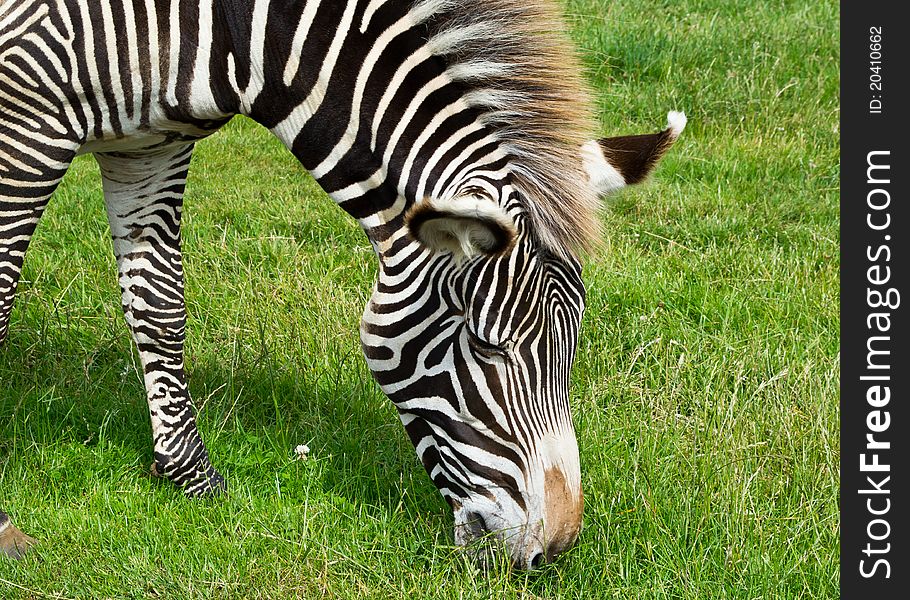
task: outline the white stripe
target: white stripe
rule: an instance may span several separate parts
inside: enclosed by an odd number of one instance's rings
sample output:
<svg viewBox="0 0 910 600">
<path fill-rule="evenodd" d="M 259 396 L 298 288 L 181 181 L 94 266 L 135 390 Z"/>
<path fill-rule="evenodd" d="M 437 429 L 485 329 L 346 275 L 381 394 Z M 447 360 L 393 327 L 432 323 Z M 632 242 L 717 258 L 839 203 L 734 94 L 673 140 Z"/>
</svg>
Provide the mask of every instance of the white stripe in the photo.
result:
<svg viewBox="0 0 910 600">
<path fill-rule="evenodd" d="M 284 85 L 290 87 L 298 71 L 301 60 L 304 45 L 320 4 L 320 0 L 311 0 L 306 3 L 292 42 L 290 54 L 284 70 Z"/>
<path fill-rule="evenodd" d="M 381 34 L 372 45 L 360 68 L 351 99 L 351 111 L 348 124 L 340 141 L 332 150 L 322 163 L 312 170 L 312 175 L 318 179 L 333 169 L 345 154 L 350 150 L 354 143 L 360 126 L 360 107 L 365 91 L 367 80 L 372 73 L 382 53 L 393 40 L 408 29 L 414 24 L 407 15 Z M 389 164 L 385 160 L 383 164 Z"/>
<path fill-rule="evenodd" d="M 321 106 L 325 98 L 328 83 L 333 73 L 342 47 L 352 23 L 357 2 L 349 1 L 341 20 L 334 34 L 334 38 L 328 52 L 325 57 L 316 82 L 305 100 L 294 109 L 288 117 L 271 130 L 290 147 L 293 145 L 293 140 L 309 119 Z"/>
<path fill-rule="evenodd" d="M 444 73 L 439 75 L 427 83 L 414 95 L 388 140 L 386 149 L 382 159 L 383 164 L 388 165 L 400 139 L 416 114 L 422 106 L 428 96 L 451 82 L 450 78 Z"/>
<path fill-rule="evenodd" d="M 124 96 L 122 83 L 120 78 L 119 59 L 118 51 L 116 43 L 115 28 L 111 7 L 108 1 L 100 1 L 105 43 L 105 49 L 107 54 L 108 68 L 108 76 L 113 94 L 114 101 L 121 109 Z M 99 104 L 103 104 L 103 97 L 100 93 L 97 97 Z M 118 113 L 125 112 L 118 109 Z M 91 57 L 87 60 L 91 61 Z"/>
<path fill-rule="evenodd" d="M 430 174 L 445 154 L 450 150 L 461 140 L 482 128 L 481 124 L 476 121 L 463 128 L 455 132 L 439 145 L 429 159 L 421 175 L 416 192 L 416 198 L 421 199 L 426 196 L 426 188 Z"/>
<path fill-rule="evenodd" d="M 330 195 L 335 202 L 339 203 L 363 196 L 369 191 L 379 187 L 385 181 L 386 177 L 385 168 L 380 166 L 371 176 L 365 180 L 351 184 L 346 187 L 332 193 Z"/>
<path fill-rule="evenodd" d="M 103 89 L 101 85 L 99 74 L 97 70 L 96 55 L 93 36 L 91 35 L 82 36 L 85 44 L 83 50 L 86 61 L 89 78 L 86 83 L 88 88 L 94 90 L 98 90 Z M 101 131 L 111 131 L 109 113 L 102 97 L 96 96 L 98 102 L 100 106 L 101 120 Z M 79 3 L 80 17 L 83 23 L 91 23 L 91 18 L 89 11 L 89 6 L 85 3 Z M 94 111 L 86 110 L 86 117 L 90 122 Z M 93 130 L 89 128 L 89 133 Z"/>
<path fill-rule="evenodd" d="M 157 0 L 145 0 L 145 7 L 147 22 L 149 42 L 150 72 L 151 81 L 148 84 L 151 90 L 160 90 L 160 84 L 162 77 L 160 61 L 160 54 L 159 37 L 157 21 Z M 158 107 L 158 99 L 153 93 L 150 98 L 151 107 Z M 153 118 L 150 106 L 150 119 Z"/>
<path fill-rule="evenodd" d="M 179 11 L 180 0 L 171 0 L 169 19 L 169 57 L 167 83 L 165 101 L 172 106 L 177 106 L 176 87 L 178 75 L 179 57 L 181 35 Z"/>
<path fill-rule="evenodd" d="M 423 146 L 442 124 L 446 120 L 453 115 L 461 113 L 468 108 L 464 103 L 457 101 L 439 111 L 424 128 L 413 144 L 403 166 L 401 175 L 398 184 L 398 189 L 404 189 L 411 175 L 411 171 L 419 153 L 423 150 Z"/>
<path fill-rule="evenodd" d="M 376 11 L 384 5 L 388 0 L 371 0 L 364 12 L 359 29 L 361 34 L 365 33 Z"/>
<path fill-rule="evenodd" d="M 492 142 L 491 138 L 484 137 L 465 148 L 460 155 L 450 162 L 439 178 L 431 196 L 435 198 L 445 197 L 442 193 L 442 188 L 446 180 L 451 178 L 456 169 L 462 168 L 457 177 L 451 180 L 456 183 L 466 179 L 467 174 L 478 166 L 474 164 L 465 165 L 464 162 L 478 149 Z M 506 157 L 501 148 L 497 148 L 494 152 L 482 158 L 484 162 L 494 162 Z"/>
<path fill-rule="evenodd" d="M 261 91 L 264 84 L 264 48 L 269 4 L 270 0 L 255 0 L 252 17 L 249 64 L 250 70 L 250 76 L 246 87 L 242 94 L 242 99 L 245 112 L 249 111 Z M 247 57 L 238 57 L 243 62 Z"/>
<path fill-rule="evenodd" d="M 198 25 L 198 39 L 197 52 L 194 63 L 193 76 L 190 88 L 193 105 L 202 105 L 215 111 L 217 107 L 212 91 L 210 71 L 211 47 L 213 43 L 212 27 L 213 28 L 212 4 L 210 0 L 204 0 L 199 4 Z"/>
</svg>

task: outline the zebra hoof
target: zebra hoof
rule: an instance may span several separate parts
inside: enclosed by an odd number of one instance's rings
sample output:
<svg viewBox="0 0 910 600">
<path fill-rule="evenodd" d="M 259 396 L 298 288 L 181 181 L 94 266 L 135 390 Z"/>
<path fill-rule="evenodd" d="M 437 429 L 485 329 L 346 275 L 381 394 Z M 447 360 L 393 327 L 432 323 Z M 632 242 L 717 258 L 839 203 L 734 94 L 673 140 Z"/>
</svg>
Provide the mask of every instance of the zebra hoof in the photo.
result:
<svg viewBox="0 0 910 600">
<path fill-rule="evenodd" d="M 7 521 L 6 526 L 0 532 L 0 557 L 5 556 L 14 559 L 19 559 L 23 557 L 29 547 L 37 543 L 35 539 L 23 533 L 11 523 Z"/>
<path fill-rule="evenodd" d="M 190 478 L 185 474 L 178 476 L 170 476 L 162 471 L 157 464 L 157 462 L 153 462 L 150 468 L 151 476 L 167 479 L 183 489 L 185 494 L 189 497 L 216 497 L 225 494 L 227 490 L 227 485 L 223 476 L 211 466 L 195 471 Z"/>
<path fill-rule="evenodd" d="M 186 495 L 190 497 L 217 497 L 226 494 L 227 490 L 227 485 L 224 477 L 216 470 L 210 466 L 206 471 L 193 480 L 182 485 Z"/>
</svg>

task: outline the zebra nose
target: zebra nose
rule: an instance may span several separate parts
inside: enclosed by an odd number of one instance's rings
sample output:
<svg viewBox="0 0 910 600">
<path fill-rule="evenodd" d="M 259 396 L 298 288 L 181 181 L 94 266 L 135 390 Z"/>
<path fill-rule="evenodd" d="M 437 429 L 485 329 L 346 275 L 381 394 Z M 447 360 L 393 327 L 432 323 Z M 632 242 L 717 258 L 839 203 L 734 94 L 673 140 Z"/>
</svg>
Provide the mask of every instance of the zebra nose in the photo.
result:
<svg viewBox="0 0 910 600">
<path fill-rule="evenodd" d="M 551 562 L 557 558 L 561 554 L 574 547 L 577 541 L 579 533 L 579 529 L 574 530 L 561 536 L 554 536 L 550 541 L 547 548 L 546 561 Z"/>
<path fill-rule="evenodd" d="M 516 568 L 522 570 L 535 570 L 547 563 L 552 562 L 561 554 L 575 545 L 577 538 L 577 531 L 575 535 L 568 535 L 561 537 L 552 538 L 546 546 L 537 541 L 531 543 L 517 560 L 513 558 L 513 563 Z"/>
<path fill-rule="evenodd" d="M 534 548 L 521 559 L 514 562 L 514 566 L 518 569 L 528 571 L 537 569 L 544 565 L 547 562 L 545 553 L 543 548 Z"/>
<path fill-rule="evenodd" d="M 545 525 L 546 551 L 546 559 L 552 561 L 557 556 L 572 547 L 575 543 L 581 530 L 583 515 L 583 495 L 580 485 L 576 487 L 569 485 L 563 472 L 557 469 L 551 469 L 546 472 L 545 479 L 546 517 Z"/>
</svg>

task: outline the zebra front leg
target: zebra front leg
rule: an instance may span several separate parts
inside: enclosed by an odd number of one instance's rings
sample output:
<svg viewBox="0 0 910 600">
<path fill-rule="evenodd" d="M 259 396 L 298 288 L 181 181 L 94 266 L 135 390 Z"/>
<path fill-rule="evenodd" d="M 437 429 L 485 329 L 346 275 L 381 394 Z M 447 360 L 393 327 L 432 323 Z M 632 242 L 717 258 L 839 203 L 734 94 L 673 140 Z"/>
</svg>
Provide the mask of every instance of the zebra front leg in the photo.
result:
<svg viewBox="0 0 910 600">
<path fill-rule="evenodd" d="M 154 470 L 183 488 L 191 496 L 222 492 L 225 488 L 224 478 L 213 468 L 196 425 L 195 412 L 191 403 L 184 370 L 183 351 L 186 317 L 183 276 L 180 246 L 180 222 L 183 192 L 192 151 L 192 144 L 140 153 L 95 154 L 102 171 L 105 200 L 117 261 L 124 313 L 142 362 L 152 427 L 155 459 Z"/>
<path fill-rule="evenodd" d="M 44 131 L 24 135 L 19 128 L 4 127 L 4 106 L 0 102 L 0 345 L 6 339 L 15 295 L 28 245 L 50 197 L 63 177 L 75 153 L 76 145 L 73 141 L 58 140 Z M 20 558 L 37 541 L 14 526 L 6 513 L 0 510 L 0 557 Z"/>
<path fill-rule="evenodd" d="M 15 559 L 21 558 L 29 547 L 36 543 L 36 540 L 26 535 L 14 526 L 7 515 L 2 511 L 0 511 L 0 556 L 5 556 Z"/>
</svg>

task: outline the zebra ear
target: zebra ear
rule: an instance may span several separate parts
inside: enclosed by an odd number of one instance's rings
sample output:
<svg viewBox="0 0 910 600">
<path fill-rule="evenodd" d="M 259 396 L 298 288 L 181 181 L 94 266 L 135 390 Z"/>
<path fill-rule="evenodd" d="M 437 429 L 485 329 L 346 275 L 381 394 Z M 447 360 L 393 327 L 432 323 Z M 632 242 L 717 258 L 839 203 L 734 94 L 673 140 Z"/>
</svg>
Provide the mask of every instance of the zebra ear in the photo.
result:
<svg viewBox="0 0 910 600">
<path fill-rule="evenodd" d="M 669 112 L 668 117 L 668 125 L 666 129 L 655 134 L 651 134 L 605 138 L 588 142 L 582 148 L 582 157 L 589 179 L 589 184 L 599 195 L 604 196 L 620 188 L 640 182 L 649 174 L 659 160 L 673 144 L 685 127 L 687 120 L 682 112 Z"/>
<path fill-rule="evenodd" d="M 406 215 L 406 222 L 412 236 L 426 246 L 440 252 L 451 252 L 459 261 L 479 254 L 492 255 L 505 251 L 512 245 L 516 236 L 516 227 L 514 221 L 496 202 L 485 196 L 471 194 L 444 200 L 427 199 L 414 206 Z"/>
</svg>

